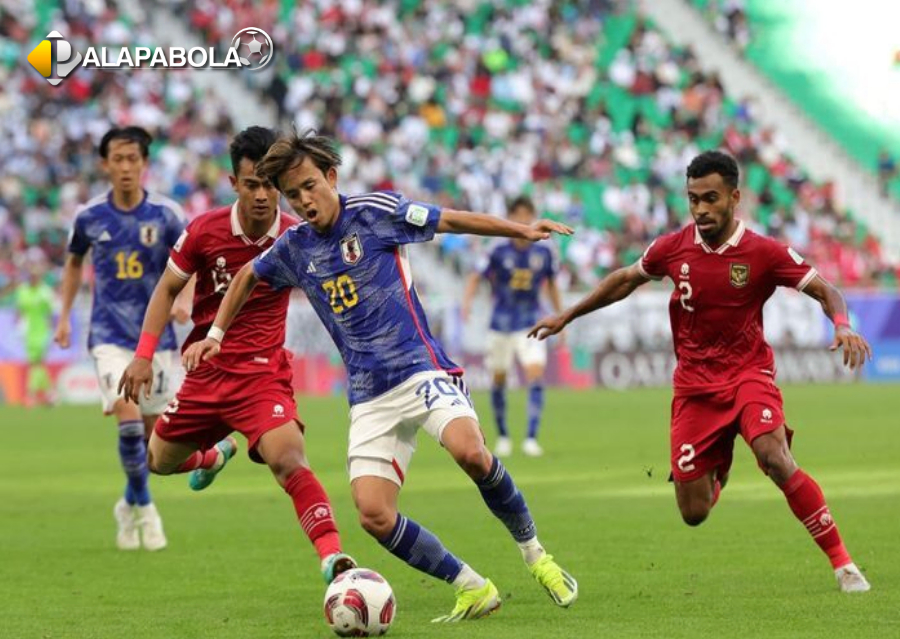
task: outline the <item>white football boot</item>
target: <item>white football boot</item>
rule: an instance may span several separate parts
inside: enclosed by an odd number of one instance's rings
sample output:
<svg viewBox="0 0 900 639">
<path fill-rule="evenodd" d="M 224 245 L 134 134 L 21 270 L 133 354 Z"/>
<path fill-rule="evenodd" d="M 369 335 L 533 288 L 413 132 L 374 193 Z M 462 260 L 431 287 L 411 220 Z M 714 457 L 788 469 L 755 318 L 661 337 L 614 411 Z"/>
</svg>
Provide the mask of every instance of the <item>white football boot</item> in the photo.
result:
<svg viewBox="0 0 900 639">
<path fill-rule="evenodd" d="M 145 549 L 149 551 L 156 551 L 165 548 L 167 544 L 167 540 L 164 533 L 161 518 L 154 504 L 151 503 L 145 506 L 140 506 L 136 507 L 138 516 L 137 521 L 140 528 L 142 544 Z"/>
<path fill-rule="evenodd" d="M 858 592 L 866 592 L 870 590 L 871 586 L 855 564 L 851 563 L 835 570 L 835 575 L 841 591 L 849 593 Z"/>
<path fill-rule="evenodd" d="M 532 457 L 537 457 L 541 456 L 545 453 L 535 438 L 528 438 L 523 441 L 522 448 L 525 455 Z"/>
<path fill-rule="evenodd" d="M 494 450 L 495 457 L 509 457 L 512 453 L 512 441 L 507 437 L 502 436 L 497 439 Z"/>
<path fill-rule="evenodd" d="M 140 548 L 140 542 L 139 535 L 134 507 L 128 504 L 124 498 L 120 498 L 115 504 L 113 513 L 117 524 L 116 546 L 121 550 L 136 550 Z"/>
</svg>

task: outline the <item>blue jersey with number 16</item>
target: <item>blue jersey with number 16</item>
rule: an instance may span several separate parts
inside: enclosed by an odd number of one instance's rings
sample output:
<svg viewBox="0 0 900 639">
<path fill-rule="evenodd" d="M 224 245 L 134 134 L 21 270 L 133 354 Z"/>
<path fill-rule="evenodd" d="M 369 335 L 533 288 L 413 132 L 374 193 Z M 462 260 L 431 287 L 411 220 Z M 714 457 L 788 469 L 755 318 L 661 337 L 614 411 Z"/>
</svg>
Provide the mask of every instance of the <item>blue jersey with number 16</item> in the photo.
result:
<svg viewBox="0 0 900 639">
<path fill-rule="evenodd" d="M 145 191 L 143 201 L 134 209 L 122 212 L 113 205 L 111 191 L 90 201 L 77 212 L 68 245 L 68 252 L 81 256 L 91 250 L 95 281 L 88 347 L 109 344 L 135 349 L 140 336 L 144 315 L 154 288 L 166 267 L 170 248 L 176 243 L 184 228 L 184 214 L 174 201 Z M 159 350 L 173 350 L 178 347 L 172 325 L 168 325 L 160 337 Z"/>
<path fill-rule="evenodd" d="M 340 213 L 332 228 L 327 233 L 318 233 L 308 224 L 300 224 L 286 231 L 267 252 L 255 259 L 254 270 L 257 277 L 275 288 L 294 287 L 303 289 L 340 352 L 348 372 L 348 398 L 351 405 L 368 401 L 392 389 L 416 373 L 437 370 L 460 373 L 461 369 L 447 357 L 439 343 L 431 334 L 415 288 L 405 244 L 432 240 L 440 217 L 440 207 L 413 202 L 394 192 L 375 192 L 351 197 L 340 196 Z"/>
</svg>

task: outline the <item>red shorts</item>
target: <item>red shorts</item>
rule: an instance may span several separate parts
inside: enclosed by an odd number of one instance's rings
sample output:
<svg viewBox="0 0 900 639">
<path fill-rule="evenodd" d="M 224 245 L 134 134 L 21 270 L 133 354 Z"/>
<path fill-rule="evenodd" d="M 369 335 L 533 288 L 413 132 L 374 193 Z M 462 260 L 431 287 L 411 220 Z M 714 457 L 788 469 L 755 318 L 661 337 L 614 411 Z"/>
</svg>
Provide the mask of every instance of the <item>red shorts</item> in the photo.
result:
<svg viewBox="0 0 900 639">
<path fill-rule="evenodd" d="M 241 374 L 222 370 L 206 364 L 187 375 L 175 398 L 170 403 L 155 424 L 155 433 L 165 441 L 194 443 L 202 450 L 209 449 L 233 431 L 238 431 L 248 439 L 249 456 L 255 461 L 262 462 L 256 450 L 259 439 L 265 433 L 290 421 L 298 421 L 292 385 L 292 374 L 289 359 L 275 363 L 275 369 Z"/>
<path fill-rule="evenodd" d="M 737 382 L 734 387 L 708 394 L 673 397 L 670 441 L 672 478 L 679 483 L 697 479 L 715 470 L 722 476 L 729 470 L 732 462 L 734 440 L 739 432 L 749 445 L 756 437 L 776 430 L 785 423 L 782 396 L 774 381 L 755 379 Z M 789 442 L 792 433 L 788 431 Z"/>
</svg>

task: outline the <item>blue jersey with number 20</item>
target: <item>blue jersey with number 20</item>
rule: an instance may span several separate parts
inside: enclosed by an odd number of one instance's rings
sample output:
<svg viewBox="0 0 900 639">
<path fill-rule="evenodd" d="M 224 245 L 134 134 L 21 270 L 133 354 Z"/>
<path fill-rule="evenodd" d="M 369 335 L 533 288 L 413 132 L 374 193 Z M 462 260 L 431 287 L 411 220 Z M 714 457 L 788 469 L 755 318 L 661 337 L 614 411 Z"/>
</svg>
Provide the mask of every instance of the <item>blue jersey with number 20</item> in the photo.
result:
<svg viewBox="0 0 900 639">
<path fill-rule="evenodd" d="M 440 344 L 431 334 L 415 288 L 405 245 L 432 240 L 440 217 L 440 207 L 410 201 L 399 194 L 385 191 L 340 198 L 340 213 L 333 227 L 327 233 L 317 233 L 310 225 L 302 223 L 286 231 L 269 250 L 254 261 L 255 275 L 275 288 L 294 287 L 303 289 L 341 354 L 348 372 L 348 398 L 351 405 L 368 401 L 392 389 L 416 373 L 442 369 L 452 373 L 461 373 L 461 369 L 445 354 Z"/>
</svg>

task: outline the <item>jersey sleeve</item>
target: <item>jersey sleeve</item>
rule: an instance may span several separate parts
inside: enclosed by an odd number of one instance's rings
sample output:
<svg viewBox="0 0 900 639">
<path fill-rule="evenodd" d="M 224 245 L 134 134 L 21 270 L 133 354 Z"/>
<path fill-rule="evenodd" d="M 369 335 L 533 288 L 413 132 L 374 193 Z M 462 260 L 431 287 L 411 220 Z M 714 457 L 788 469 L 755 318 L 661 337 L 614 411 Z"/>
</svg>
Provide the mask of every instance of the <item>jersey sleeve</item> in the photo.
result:
<svg viewBox="0 0 900 639">
<path fill-rule="evenodd" d="M 792 248 L 777 242 L 772 242 L 772 250 L 769 258 L 775 285 L 789 287 L 802 291 L 817 274 L 817 270 L 806 263 L 803 257 Z"/>
<path fill-rule="evenodd" d="M 289 230 L 279 237 L 273 245 L 253 260 L 253 272 L 258 279 L 270 285 L 273 289 L 278 290 L 290 287 L 300 288 L 293 257 Z"/>
<path fill-rule="evenodd" d="M 76 214 L 74 222 L 69 234 L 67 248 L 68 252 L 76 255 L 83 256 L 87 253 L 91 246 L 91 241 L 87 234 L 86 225 L 86 213 L 88 209 L 83 209 Z"/>
<path fill-rule="evenodd" d="M 429 241 L 434 237 L 441 214 L 441 208 L 434 205 L 410 200 L 398 194 L 399 200 L 394 210 L 384 215 L 379 215 L 373 227 L 374 233 L 386 243 L 399 245 Z"/>
<path fill-rule="evenodd" d="M 665 245 L 666 247 L 666 238 L 662 237 L 655 240 L 647 247 L 642 256 L 637 263 L 638 270 L 646 277 L 653 280 L 662 280 L 667 274 L 666 266 L 667 264 Z"/>
<path fill-rule="evenodd" d="M 202 267 L 203 260 L 199 245 L 202 235 L 197 224 L 191 223 L 182 231 L 172 246 L 167 266 L 178 276 L 182 279 L 187 280 Z"/>
</svg>

